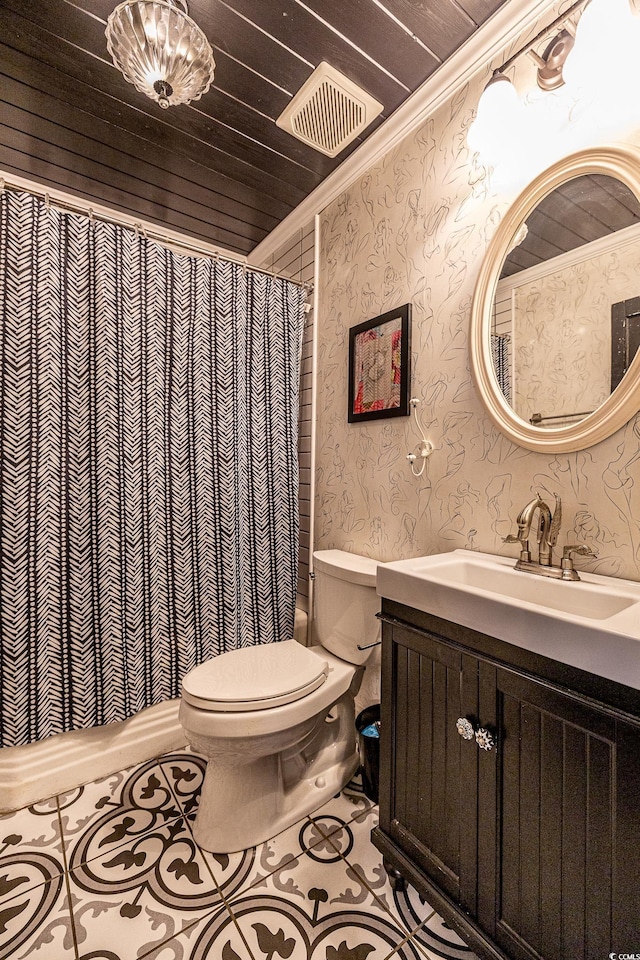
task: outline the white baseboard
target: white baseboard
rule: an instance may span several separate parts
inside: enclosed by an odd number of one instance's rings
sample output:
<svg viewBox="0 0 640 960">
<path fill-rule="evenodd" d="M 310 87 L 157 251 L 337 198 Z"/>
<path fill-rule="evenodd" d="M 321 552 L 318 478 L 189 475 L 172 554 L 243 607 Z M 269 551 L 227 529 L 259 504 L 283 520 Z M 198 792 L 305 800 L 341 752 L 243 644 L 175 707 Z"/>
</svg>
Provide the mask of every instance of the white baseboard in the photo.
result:
<svg viewBox="0 0 640 960">
<path fill-rule="evenodd" d="M 186 742 L 178 717 L 179 698 L 146 709 L 122 722 L 57 735 L 36 743 L 0 750 L 0 814 L 13 811 L 72 789 L 184 746 Z"/>
<path fill-rule="evenodd" d="M 0 749 L 0 813 L 11 812 L 101 778 L 134 765 L 184 747 L 186 740 L 178 718 L 179 698 L 146 709 L 122 722 L 53 736 L 43 741 L 23 746 Z M 302 643 L 306 643 L 307 617 L 306 611 L 296 608 L 294 636 Z"/>
</svg>

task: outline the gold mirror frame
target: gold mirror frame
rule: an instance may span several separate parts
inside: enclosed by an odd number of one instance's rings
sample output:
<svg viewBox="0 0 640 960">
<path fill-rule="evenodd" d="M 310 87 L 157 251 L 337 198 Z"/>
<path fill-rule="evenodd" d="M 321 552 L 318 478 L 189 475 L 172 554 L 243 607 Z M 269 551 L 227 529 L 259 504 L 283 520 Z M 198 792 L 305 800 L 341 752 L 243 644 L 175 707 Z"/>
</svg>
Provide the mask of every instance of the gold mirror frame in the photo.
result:
<svg viewBox="0 0 640 960">
<path fill-rule="evenodd" d="M 490 348 L 492 305 L 503 263 L 516 232 L 541 200 L 554 189 L 570 179 L 589 174 L 605 174 L 616 178 L 626 185 L 640 201 L 640 152 L 632 147 L 615 146 L 584 150 L 562 159 L 536 177 L 512 204 L 500 223 L 489 245 L 477 279 L 471 310 L 470 351 L 471 370 L 478 393 L 486 411 L 497 427 L 515 443 L 527 449 L 543 453 L 570 452 L 585 449 L 605 439 L 625 425 L 640 408 L 640 350 L 619 385 L 596 410 L 577 423 L 560 427 L 542 429 L 529 424 L 514 413 L 501 392 L 495 375 Z"/>
</svg>

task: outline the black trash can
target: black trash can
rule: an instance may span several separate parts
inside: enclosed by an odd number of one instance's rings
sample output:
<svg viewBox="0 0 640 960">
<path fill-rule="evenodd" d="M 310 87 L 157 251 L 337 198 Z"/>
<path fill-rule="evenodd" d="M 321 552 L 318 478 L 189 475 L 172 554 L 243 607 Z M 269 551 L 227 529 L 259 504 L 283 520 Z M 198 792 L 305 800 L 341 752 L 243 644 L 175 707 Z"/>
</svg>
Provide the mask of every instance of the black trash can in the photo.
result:
<svg viewBox="0 0 640 960">
<path fill-rule="evenodd" d="M 365 795 L 374 802 L 378 804 L 379 796 L 379 765 L 380 735 L 380 704 L 374 704 L 361 711 L 355 720 L 358 737 L 358 745 L 362 774 L 363 787 Z"/>
</svg>

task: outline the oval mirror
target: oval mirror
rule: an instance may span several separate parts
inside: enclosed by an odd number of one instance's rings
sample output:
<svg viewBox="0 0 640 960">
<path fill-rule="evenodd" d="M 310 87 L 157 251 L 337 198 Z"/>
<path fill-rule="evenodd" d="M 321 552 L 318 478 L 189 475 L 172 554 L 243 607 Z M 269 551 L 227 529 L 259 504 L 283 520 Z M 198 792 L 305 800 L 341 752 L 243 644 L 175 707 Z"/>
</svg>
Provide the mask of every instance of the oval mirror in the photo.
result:
<svg viewBox="0 0 640 960">
<path fill-rule="evenodd" d="M 640 154 L 628 147 L 592 149 L 567 157 L 540 175 L 516 200 L 499 225 L 479 272 L 472 308 L 470 344 L 472 372 L 485 408 L 498 427 L 519 445 L 542 452 L 565 452 L 586 448 L 617 431 L 640 407 L 640 354 L 636 355 L 640 339 Z"/>
</svg>

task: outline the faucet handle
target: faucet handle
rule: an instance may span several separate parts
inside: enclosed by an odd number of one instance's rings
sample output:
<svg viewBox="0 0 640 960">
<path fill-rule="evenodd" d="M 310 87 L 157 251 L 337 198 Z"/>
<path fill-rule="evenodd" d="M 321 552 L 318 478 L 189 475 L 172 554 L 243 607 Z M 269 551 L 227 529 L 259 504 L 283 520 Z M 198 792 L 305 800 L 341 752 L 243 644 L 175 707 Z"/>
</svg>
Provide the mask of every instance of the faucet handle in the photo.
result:
<svg viewBox="0 0 640 960">
<path fill-rule="evenodd" d="M 570 545 L 566 545 L 563 549 L 563 560 L 571 560 L 571 554 L 573 553 L 582 556 L 597 557 L 597 552 L 586 544 L 572 544 Z"/>
<path fill-rule="evenodd" d="M 503 538 L 503 543 L 518 543 L 523 544 L 519 536 L 515 534 L 510 534 Z"/>
<path fill-rule="evenodd" d="M 579 580 L 580 578 L 577 572 L 574 568 L 573 561 L 571 554 L 588 557 L 597 557 L 597 552 L 585 544 L 568 544 L 563 549 L 563 555 L 561 563 L 562 575 L 562 579 L 567 580 Z"/>
</svg>

